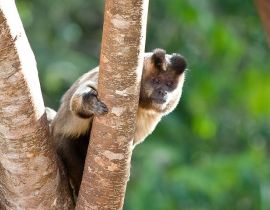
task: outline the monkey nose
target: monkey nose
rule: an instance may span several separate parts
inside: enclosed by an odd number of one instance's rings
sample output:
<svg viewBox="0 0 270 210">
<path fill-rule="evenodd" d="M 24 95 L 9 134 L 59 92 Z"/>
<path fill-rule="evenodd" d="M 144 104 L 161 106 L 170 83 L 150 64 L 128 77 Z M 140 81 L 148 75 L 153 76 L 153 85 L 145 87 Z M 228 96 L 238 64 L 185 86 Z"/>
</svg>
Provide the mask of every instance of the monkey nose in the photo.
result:
<svg viewBox="0 0 270 210">
<path fill-rule="evenodd" d="M 167 96 L 167 91 L 161 90 L 160 91 L 159 89 L 158 94 L 163 97 Z"/>
</svg>

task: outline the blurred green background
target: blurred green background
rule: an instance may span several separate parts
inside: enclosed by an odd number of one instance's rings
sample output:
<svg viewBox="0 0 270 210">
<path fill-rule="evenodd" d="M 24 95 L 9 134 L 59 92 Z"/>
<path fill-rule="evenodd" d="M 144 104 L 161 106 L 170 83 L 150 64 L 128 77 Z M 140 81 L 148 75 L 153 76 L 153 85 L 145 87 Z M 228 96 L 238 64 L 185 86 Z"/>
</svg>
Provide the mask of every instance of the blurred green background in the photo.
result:
<svg viewBox="0 0 270 210">
<path fill-rule="evenodd" d="M 269 162 L 270 140 L 270 60 L 265 35 L 253 1 L 231 0 L 150 0 L 146 47 L 147 52 L 158 47 L 166 49 L 168 53 L 175 52 L 181 53 L 188 59 L 189 65 L 182 99 L 174 113 L 164 118 L 155 131 L 146 141 L 135 149 L 133 159 L 131 176 L 128 186 L 124 210 L 270 210 L 270 166 Z M 30 42 L 36 57 L 45 104 L 57 108 L 62 94 L 80 75 L 98 64 L 102 31 L 103 11 L 103 0 L 17 0 L 17 5 Z"/>
</svg>

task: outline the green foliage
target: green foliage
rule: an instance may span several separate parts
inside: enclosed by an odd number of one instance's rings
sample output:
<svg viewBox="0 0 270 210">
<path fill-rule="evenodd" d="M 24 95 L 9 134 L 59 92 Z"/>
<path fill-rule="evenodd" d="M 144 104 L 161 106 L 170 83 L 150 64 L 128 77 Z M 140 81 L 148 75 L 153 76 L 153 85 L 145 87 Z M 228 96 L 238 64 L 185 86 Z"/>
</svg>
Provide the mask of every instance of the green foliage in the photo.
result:
<svg viewBox="0 0 270 210">
<path fill-rule="evenodd" d="M 193 0 L 155 0 L 150 2 L 146 49 L 149 51 L 158 47 L 166 49 L 168 53 L 173 52 L 180 52 L 188 59 L 189 65 L 182 100 L 174 113 L 165 118 L 146 142 L 136 148 L 134 152 L 131 177 L 128 187 L 125 205 L 125 210 L 235 210 L 268 210 L 270 205 L 270 170 L 269 166 L 270 112 L 270 68 L 269 51 L 261 24 L 252 1 L 228 0 L 230 1 L 204 0 L 199 1 Z M 36 56 L 46 106 L 57 107 L 62 94 L 77 77 L 98 64 L 102 29 L 103 1 L 69 0 L 56 1 L 52 0 L 18 0 L 17 4 L 32 47 Z"/>
</svg>

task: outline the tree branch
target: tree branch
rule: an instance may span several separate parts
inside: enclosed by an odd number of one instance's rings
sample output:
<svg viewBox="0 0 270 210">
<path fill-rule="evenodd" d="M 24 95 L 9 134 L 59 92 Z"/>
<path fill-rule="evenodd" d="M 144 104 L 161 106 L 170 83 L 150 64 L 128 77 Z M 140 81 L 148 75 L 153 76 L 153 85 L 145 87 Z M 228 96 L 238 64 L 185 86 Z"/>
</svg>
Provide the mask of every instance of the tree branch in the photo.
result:
<svg viewBox="0 0 270 210">
<path fill-rule="evenodd" d="M 35 58 L 29 44 L 17 11 L 14 0 L 0 0 L 0 102 L 0 204 L 1 209 L 70 209 L 72 205 L 67 189 L 60 180 L 62 175 L 56 163 L 56 157 L 51 146 L 47 121 L 37 73 Z"/>
<path fill-rule="evenodd" d="M 269 46 L 270 46 L 270 1 L 268 0 L 255 0 L 256 5 L 260 16 L 266 32 L 267 36 L 267 38 Z"/>
<path fill-rule="evenodd" d="M 110 112 L 106 116 L 94 119 L 92 134 L 85 165 L 83 178 L 76 209 L 122 209 L 125 195 L 126 185 L 129 178 L 131 157 L 135 130 L 135 124 L 141 76 L 142 73 L 148 4 L 148 0 L 107 0 L 105 3 L 105 14 L 103 30 L 102 48 L 101 53 L 98 92 L 101 99 L 109 108 Z"/>
</svg>

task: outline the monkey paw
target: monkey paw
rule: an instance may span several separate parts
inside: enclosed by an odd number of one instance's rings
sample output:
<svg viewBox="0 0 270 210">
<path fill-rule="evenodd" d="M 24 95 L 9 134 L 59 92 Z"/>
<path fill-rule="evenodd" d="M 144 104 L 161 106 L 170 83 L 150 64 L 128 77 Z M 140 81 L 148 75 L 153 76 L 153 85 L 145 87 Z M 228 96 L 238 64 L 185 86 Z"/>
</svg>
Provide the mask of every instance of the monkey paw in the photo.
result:
<svg viewBox="0 0 270 210">
<path fill-rule="evenodd" d="M 97 98 L 97 91 L 93 89 L 90 89 L 92 90 L 88 92 L 83 95 L 83 110 L 87 111 L 85 112 L 90 112 L 95 115 L 98 116 L 103 115 L 108 113 L 108 109 L 106 105 Z"/>
<path fill-rule="evenodd" d="M 106 105 L 102 102 L 97 99 L 96 103 L 94 105 L 93 103 L 92 110 L 94 114 L 95 115 L 97 116 L 106 114 L 108 113 L 108 109 Z"/>
</svg>

